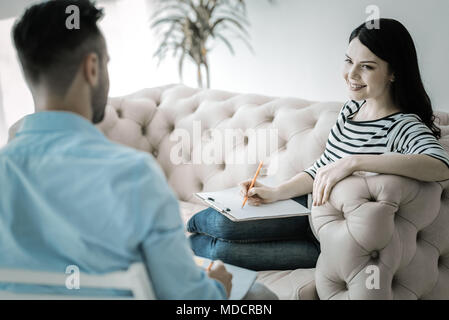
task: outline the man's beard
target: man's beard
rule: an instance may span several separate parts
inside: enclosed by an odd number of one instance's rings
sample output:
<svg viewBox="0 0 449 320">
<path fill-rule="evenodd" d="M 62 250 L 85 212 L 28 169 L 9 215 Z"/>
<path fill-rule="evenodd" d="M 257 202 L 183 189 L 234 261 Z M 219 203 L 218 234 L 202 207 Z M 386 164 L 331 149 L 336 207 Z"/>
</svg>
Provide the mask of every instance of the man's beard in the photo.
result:
<svg viewBox="0 0 449 320">
<path fill-rule="evenodd" d="M 93 124 L 97 124 L 101 122 L 104 118 L 105 114 L 105 108 L 107 104 L 108 92 L 107 80 L 102 79 L 99 84 L 98 88 L 92 88 L 91 101 L 92 111 L 93 115 L 92 116 L 92 120 Z"/>
</svg>

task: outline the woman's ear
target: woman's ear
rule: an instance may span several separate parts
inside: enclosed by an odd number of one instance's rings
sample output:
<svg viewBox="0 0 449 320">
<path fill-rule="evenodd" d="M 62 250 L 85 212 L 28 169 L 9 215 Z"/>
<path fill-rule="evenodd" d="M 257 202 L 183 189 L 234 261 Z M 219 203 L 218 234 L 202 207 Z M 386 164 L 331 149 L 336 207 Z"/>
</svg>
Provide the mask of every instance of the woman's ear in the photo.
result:
<svg viewBox="0 0 449 320">
<path fill-rule="evenodd" d="M 84 75 L 85 79 L 91 86 L 96 87 L 99 81 L 99 63 L 100 63 L 98 55 L 95 53 L 89 53 L 85 58 L 83 63 L 84 69 L 83 67 Z"/>
<path fill-rule="evenodd" d="M 394 72 L 391 72 L 390 75 L 390 82 L 394 82 L 395 80 L 395 76 Z"/>
</svg>

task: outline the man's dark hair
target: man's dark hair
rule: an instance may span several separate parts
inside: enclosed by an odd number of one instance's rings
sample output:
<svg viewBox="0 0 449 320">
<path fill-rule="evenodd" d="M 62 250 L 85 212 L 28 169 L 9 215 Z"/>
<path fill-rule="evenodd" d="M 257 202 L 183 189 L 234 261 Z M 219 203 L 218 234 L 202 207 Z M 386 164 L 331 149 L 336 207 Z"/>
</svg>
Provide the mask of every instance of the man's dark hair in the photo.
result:
<svg viewBox="0 0 449 320">
<path fill-rule="evenodd" d="M 100 31 L 96 23 L 103 15 L 102 9 L 97 9 L 90 0 L 51 0 L 34 5 L 28 8 L 20 19 L 16 21 L 12 31 L 14 43 L 26 77 L 34 84 L 45 80 L 57 94 L 64 95 L 70 86 L 83 59 L 91 52 L 97 53 L 101 63 L 105 52 L 105 45 Z M 66 14 L 66 9 L 73 4 L 79 9 L 79 29 L 70 29 L 65 25 L 72 12 Z"/>
</svg>

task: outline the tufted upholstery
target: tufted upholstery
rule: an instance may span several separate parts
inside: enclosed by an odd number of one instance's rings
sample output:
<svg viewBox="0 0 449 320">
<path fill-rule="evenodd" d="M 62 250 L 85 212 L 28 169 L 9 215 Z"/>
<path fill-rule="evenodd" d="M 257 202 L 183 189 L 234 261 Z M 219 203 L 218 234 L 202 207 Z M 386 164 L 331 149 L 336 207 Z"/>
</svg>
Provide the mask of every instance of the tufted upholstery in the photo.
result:
<svg viewBox="0 0 449 320">
<path fill-rule="evenodd" d="M 289 178 L 312 164 L 322 153 L 330 130 L 342 106 L 341 102 L 315 102 L 290 98 L 276 98 L 250 94 L 239 94 L 214 90 L 201 90 L 178 85 L 172 85 L 142 90 L 127 96 L 110 99 L 104 121 L 97 126 L 112 140 L 153 154 L 163 169 L 171 186 L 179 198 L 182 215 L 185 221 L 194 213 L 205 207 L 192 197 L 193 192 L 216 190 L 233 186 L 254 173 L 260 159 L 264 158 L 268 166 L 267 173 L 282 181 Z M 312 209 L 312 223 L 321 243 L 321 253 L 316 268 L 284 271 L 261 271 L 258 278 L 278 294 L 281 299 L 320 299 L 449 299 L 449 180 L 442 182 L 423 182 L 399 176 L 356 173 L 336 184 L 327 204 Z M 222 157 L 209 164 L 192 162 L 199 147 L 195 140 L 185 144 L 179 156 L 183 160 L 178 164 L 170 162 L 170 152 L 177 146 L 176 131 L 181 129 L 194 134 L 196 120 L 200 120 L 202 147 L 216 143 L 207 129 L 237 129 L 241 137 L 223 152 Z M 278 139 L 267 148 L 269 156 L 258 155 L 246 164 L 236 164 L 235 158 L 245 159 L 253 138 L 244 130 L 252 128 L 277 129 Z M 441 144 L 449 151 L 449 113 L 435 112 L 439 119 L 435 122 L 442 130 Z M 379 271 L 379 286 L 369 289 L 375 270 Z M 10 129 L 10 139 L 18 127 L 18 123 Z"/>
<path fill-rule="evenodd" d="M 314 298 L 329 299 L 449 299 L 449 209 L 448 182 L 424 182 L 393 175 L 366 175 L 357 173 L 337 183 L 326 205 L 313 208 L 312 217 L 313 226 L 319 237 L 322 251 L 315 269 L 259 272 L 259 280 L 263 281 L 283 299 Z M 319 103 L 300 99 L 269 97 L 251 94 L 239 94 L 221 91 L 195 89 L 179 85 L 170 86 L 142 90 L 128 96 L 110 99 L 105 119 L 98 127 L 111 139 L 153 154 L 163 169 L 171 186 L 179 197 L 184 221 L 204 207 L 191 195 L 195 192 L 217 190 L 235 185 L 253 174 L 261 157 L 257 156 L 252 163 L 237 164 L 230 161 L 241 155 L 247 155 L 251 137 L 245 135 L 245 130 L 251 128 L 278 129 L 277 147 L 268 150 L 268 173 L 281 181 L 289 178 L 312 164 L 322 153 L 330 130 L 343 103 L 338 102 Z M 201 139 L 203 147 L 216 142 L 208 134 L 208 129 L 241 129 L 242 139 L 224 152 L 221 159 L 209 164 L 191 162 L 199 145 L 193 143 L 183 145 L 181 163 L 175 164 L 170 161 L 170 153 L 178 141 L 173 136 L 179 127 L 194 135 L 194 122 L 200 120 L 202 132 Z M 442 133 L 441 143 L 449 151 L 449 113 L 436 112 Z M 377 269 L 379 277 L 378 288 L 372 278 Z M 369 289 L 367 283 L 376 285 Z"/>
<path fill-rule="evenodd" d="M 341 103 L 316 103 L 299 99 L 268 97 L 250 94 L 238 94 L 214 90 L 202 90 L 179 86 L 168 86 L 152 89 L 146 89 L 125 97 L 110 99 L 110 103 L 107 107 L 105 119 L 98 127 L 111 139 L 153 154 L 163 169 L 169 182 L 181 201 L 194 202 L 193 192 L 218 190 L 235 185 L 242 180 L 254 174 L 261 157 L 255 157 L 251 163 L 244 165 L 235 163 L 240 159 L 246 157 L 252 136 L 245 136 L 246 129 L 278 129 L 277 150 L 270 150 L 271 158 L 265 159 L 268 173 L 275 174 L 280 181 L 290 177 L 315 161 L 325 144 L 328 132 L 327 128 L 333 125 L 336 116 L 341 107 Z M 191 143 L 183 148 L 182 163 L 176 165 L 170 161 L 170 151 L 179 143 L 174 136 L 175 130 L 185 130 L 194 136 L 194 121 L 200 121 L 202 148 L 206 149 L 215 142 L 209 135 L 211 129 L 227 130 L 233 129 L 240 134 L 241 141 L 224 152 L 221 159 L 212 164 L 197 164 L 191 163 L 198 147 L 195 143 Z"/>
<path fill-rule="evenodd" d="M 353 175 L 343 180 L 334 187 L 329 202 L 313 209 L 313 225 L 320 238 L 322 252 L 317 263 L 315 277 L 317 290 L 321 299 L 449 299 L 449 216 L 448 181 L 430 183 L 393 175 L 378 175 L 359 177 Z M 449 151 L 449 121 L 447 113 L 436 112 L 437 118 L 436 123 L 442 130 L 441 144 Z M 378 288 L 367 289 L 366 283 L 372 283 L 370 278 L 374 273 L 372 266 L 378 267 L 379 283 Z"/>
</svg>

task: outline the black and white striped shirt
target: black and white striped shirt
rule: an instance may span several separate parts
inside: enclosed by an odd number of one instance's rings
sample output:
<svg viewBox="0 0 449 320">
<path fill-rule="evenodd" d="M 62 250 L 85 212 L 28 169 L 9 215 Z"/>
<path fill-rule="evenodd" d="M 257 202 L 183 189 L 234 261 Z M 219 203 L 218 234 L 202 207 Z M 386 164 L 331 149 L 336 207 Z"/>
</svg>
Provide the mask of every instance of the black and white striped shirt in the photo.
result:
<svg viewBox="0 0 449 320">
<path fill-rule="evenodd" d="M 314 179 L 319 168 L 344 157 L 349 155 L 360 154 L 370 154 L 377 155 L 387 153 L 418 154 L 425 154 L 443 161 L 449 168 L 449 156 L 432 133 L 432 132 L 421 120 L 417 115 L 409 113 L 398 112 L 377 120 L 363 121 L 352 121 L 351 119 L 358 110 L 363 106 L 366 101 L 359 102 L 351 100 L 345 103 L 341 110 L 336 123 L 331 130 L 327 141 L 325 150 L 319 159 L 310 167 L 303 171 L 307 173 Z"/>
</svg>

